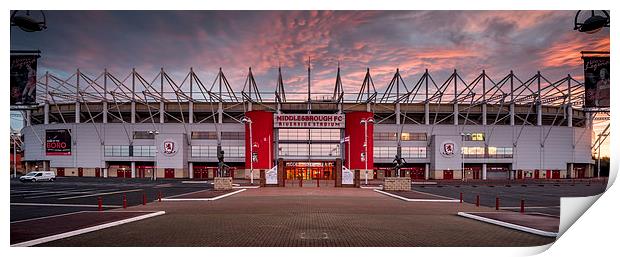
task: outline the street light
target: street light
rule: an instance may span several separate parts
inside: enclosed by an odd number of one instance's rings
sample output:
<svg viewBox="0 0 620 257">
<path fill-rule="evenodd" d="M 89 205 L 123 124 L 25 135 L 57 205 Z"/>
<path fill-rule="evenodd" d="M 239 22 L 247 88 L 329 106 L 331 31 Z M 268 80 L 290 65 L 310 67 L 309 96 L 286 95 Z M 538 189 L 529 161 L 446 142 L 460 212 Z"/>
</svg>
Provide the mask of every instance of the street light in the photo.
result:
<svg viewBox="0 0 620 257">
<path fill-rule="evenodd" d="M 465 181 L 465 169 L 464 154 L 465 156 L 464 146 L 465 136 L 470 137 L 471 135 L 470 133 L 464 134 L 466 133 L 461 133 L 461 147 L 460 147 L 461 152 L 462 170 L 462 181 Z"/>
<path fill-rule="evenodd" d="M 600 31 L 602 28 L 610 26 L 610 17 L 607 11 L 602 10 L 603 16 L 595 14 L 594 10 L 591 11 L 591 16 L 581 23 L 577 21 L 582 10 L 578 10 L 576 14 L 574 22 L 574 30 L 578 30 L 580 32 L 584 32 L 590 34 L 592 34 Z"/>
<path fill-rule="evenodd" d="M 11 26 L 16 26 L 26 32 L 32 32 L 41 31 L 47 28 L 46 25 L 46 20 L 44 12 L 40 11 L 42 17 L 42 21 L 39 21 L 32 16 L 31 15 L 30 11 L 18 11 L 13 11 L 11 15 L 10 22 L 11 20 Z M 21 12 L 25 12 L 25 15 L 21 13 Z"/>
<path fill-rule="evenodd" d="M 361 119 L 359 123 L 364 125 L 364 132 L 365 136 L 364 143 L 364 149 L 365 167 L 365 185 L 369 184 L 368 183 L 368 137 L 367 128 L 369 123 L 374 125 L 374 120 L 372 117 L 368 117 L 370 118 Z"/>
<path fill-rule="evenodd" d="M 252 125 L 252 120 L 248 117 L 243 117 L 241 120 L 242 123 L 245 123 L 249 125 L 249 130 L 250 136 L 249 134 L 250 148 L 250 177 L 251 183 L 253 186 L 253 161 L 254 163 L 253 156 L 253 144 Z"/>
<path fill-rule="evenodd" d="M 157 166 L 157 155 L 155 157 L 155 166 L 152 177 L 153 180 L 156 180 Z M 157 130 L 149 130 L 148 133 L 152 135 L 158 135 L 159 133 L 159 131 Z M 154 147 L 157 149 L 157 148 L 156 144 Z M 157 153 L 157 151 L 155 152 Z"/>
<path fill-rule="evenodd" d="M 16 173 L 17 167 L 17 150 L 16 152 L 17 146 L 17 140 L 16 138 L 20 135 L 16 132 L 14 132 L 10 135 L 12 135 L 13 143 L 13 177 L 15 178 L 17 177 Z"/>
</svg>

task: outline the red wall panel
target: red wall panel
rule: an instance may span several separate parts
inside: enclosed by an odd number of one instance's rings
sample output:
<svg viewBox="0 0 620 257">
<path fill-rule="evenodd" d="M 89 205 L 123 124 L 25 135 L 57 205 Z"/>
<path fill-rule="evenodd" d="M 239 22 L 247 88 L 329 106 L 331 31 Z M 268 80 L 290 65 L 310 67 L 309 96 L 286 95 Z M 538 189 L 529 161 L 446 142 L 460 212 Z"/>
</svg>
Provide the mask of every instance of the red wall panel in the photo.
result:
<svg viewBox="0 0 620 257">
<path fill-rule="evenodd" d="M 254 152 L 257 153 L 258 161 L 253 163 L 253 169 L 268 169 L 272 168 L 273 144 L 273 113 L 264 111 L 250 111 L 245 113 L 245 116 L 251 119 L 252 123 L 252 136 L 253 142 L 250 144 L 250 131 L 249 124 L 245 124 L 245 168 L 248 169 L 251 167 L 251 148 L 253 147 Z"/>
<path fill-rule="evenodd" d="M 344 165 L 348 167 L 350 163 L 349 169 L 365 169 L 365 162 L 361 160 L 361 155 L 364 151 L 364 142 L 365 136 L 364 129 L 364 125 L 359 123 L 363 119 L 373 117 L 373 112 L 351 112 L 346 114 L 345 129 L 345 136 L 349 136 L 351 140 L 347 143 L 351 145 L 344 144 L 345 155 L 345 159 L 350 158 L 352 160 L 345 160 Z M 367 134 L 368 136 L 368 151 L 367 155 L 368 169 L 373 169 L 374 158 L 373 157 L 373 138 L 374 124 L 368 124 Z M 349 148 L 350 150 L 350 155 L 349 154 Z"/>
</svg>

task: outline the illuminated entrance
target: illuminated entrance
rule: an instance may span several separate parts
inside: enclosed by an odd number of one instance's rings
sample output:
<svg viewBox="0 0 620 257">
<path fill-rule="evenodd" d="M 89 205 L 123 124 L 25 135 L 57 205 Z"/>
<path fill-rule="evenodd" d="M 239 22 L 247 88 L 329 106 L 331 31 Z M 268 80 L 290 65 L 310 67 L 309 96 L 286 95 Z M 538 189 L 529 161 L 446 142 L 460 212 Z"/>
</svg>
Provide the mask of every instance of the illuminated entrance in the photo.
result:
<svg viewBox="0 0 620 257">
<path fill-rule="evenodd" d="M 285 179 L 288 180 L 335 180 L 335 162 L 331 161 L 321 161 L 305 162 L 294 161 L 290 162 L 285 162 Z"/>
</svg>

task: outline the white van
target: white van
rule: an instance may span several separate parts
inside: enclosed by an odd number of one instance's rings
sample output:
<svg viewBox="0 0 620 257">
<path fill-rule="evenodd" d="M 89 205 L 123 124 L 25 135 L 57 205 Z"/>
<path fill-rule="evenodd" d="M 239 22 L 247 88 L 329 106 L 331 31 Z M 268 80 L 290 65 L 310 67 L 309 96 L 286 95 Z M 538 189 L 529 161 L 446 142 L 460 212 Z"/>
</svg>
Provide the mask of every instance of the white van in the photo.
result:
<svg viewBox="0 0 620 257">
<path fill-rule="evenodd" d="M 56 177 L 55 173 L 51 171 L 34 171 L 20 177 L 19 180 L 22 182 L 28 182 L 47 181 L 54 181 Z"/>
</svg>

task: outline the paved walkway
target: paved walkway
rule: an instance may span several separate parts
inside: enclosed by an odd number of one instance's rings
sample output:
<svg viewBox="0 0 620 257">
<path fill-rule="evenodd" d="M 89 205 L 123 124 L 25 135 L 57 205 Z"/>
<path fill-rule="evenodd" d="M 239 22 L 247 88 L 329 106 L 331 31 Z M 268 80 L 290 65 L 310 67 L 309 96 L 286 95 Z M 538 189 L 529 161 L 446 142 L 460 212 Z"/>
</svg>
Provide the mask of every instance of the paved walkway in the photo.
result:
<svg viewBox="0 0 620 257">
<path fill-rule="evenodd" d="M 457 203 L 426 203 L 406 202 L 380 194 L 369 189 L 344 188 L 261 188 L 248 190 L 220 200 L 209 202 L 165 202 L 133 207 L 127 210 L 164 210 L 167 214 L 153 218 L 48 243 L 42 246 L 531 246 L 551 243 L 555 239 L 535 235 L 456 216 L 458 211 L 494 211 L 490 208 Z"/>
</svg>

